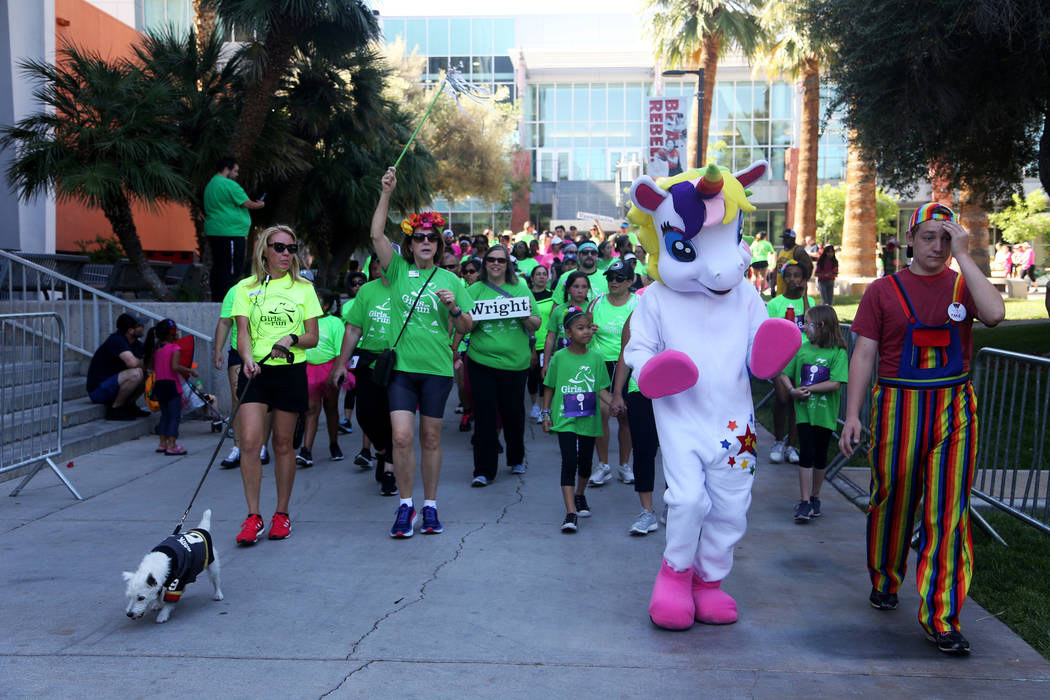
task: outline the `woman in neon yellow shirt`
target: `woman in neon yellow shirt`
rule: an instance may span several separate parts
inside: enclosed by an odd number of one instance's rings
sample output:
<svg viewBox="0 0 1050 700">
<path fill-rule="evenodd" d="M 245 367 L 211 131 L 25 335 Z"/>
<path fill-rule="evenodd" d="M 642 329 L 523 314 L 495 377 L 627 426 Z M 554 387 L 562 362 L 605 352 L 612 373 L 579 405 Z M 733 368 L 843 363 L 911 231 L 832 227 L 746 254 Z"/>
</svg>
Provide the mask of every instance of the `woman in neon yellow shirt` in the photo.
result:
<svg viewBox="0 0 1050 700">
<path fill-rule="evenodd" d="M 276 511 L 271 521 L 269 539 L 284 539 L 290 535 L 289 503 L 296 471 L 293 436 L 297 416 L 308 409 L 308 397 L 305 349 L 315 347 L 319 336 L 317 319 L 322 313 L 313 285 L 299 276 L 298 242 L 292 228 L 279 225 L 265 230 L 258 237 L 253 254 L 252 275 L 238 283 L 232 312 L 238 331 L 238 351 L 243 361 L 238 381 L 241 405 L 238 415 L 238 429 L 242 443 L 241 472 L 249 513 L 236 540 L 240 544 L 254 544 L 265 527 L 260 511 L 261 463 L 259 457 L 266 414 L 272 411 L 272 441 L 275 455 Z"/>
</svg>

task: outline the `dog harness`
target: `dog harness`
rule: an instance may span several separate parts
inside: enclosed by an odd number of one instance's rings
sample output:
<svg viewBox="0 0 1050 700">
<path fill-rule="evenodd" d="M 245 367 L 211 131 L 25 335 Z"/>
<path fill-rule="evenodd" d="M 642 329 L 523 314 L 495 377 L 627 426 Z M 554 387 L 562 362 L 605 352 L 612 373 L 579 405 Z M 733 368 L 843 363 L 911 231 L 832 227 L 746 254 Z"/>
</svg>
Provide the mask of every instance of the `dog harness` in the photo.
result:
<svg viewBox="0 0 1050 700">
<path fill-rule="evenodd" d="M 164 584 L 164 602 L 178 602 L 187 584 L 194 582 L 197 576 L 207 568 L 214 560 L 212 541 L 210 533 L 202 529 L 192 529 L 177 536 L 169 536 L 151 551 L 165 554 L 170 558 L 171 564 L 168 576 Z"/>
<path fill-rule="evenodd" d="M 890 276 L 895 293 L 908 321 L 897 378 L 878 377 L 879 383 L 886 386 L 923 389 L 942 388 L 965 383 L 969 378 L 963 367 L 963 356 L 959 330 L 959 321 L 948 315 L 948 322 L 938 326 L 929 326 L 918 320 L 914 307 L 898 275 L 894 274 Z M 953 289 L 952 307 L 961 309 L 965 285 L 963 275 L 957 275 Z"/>
</svg>

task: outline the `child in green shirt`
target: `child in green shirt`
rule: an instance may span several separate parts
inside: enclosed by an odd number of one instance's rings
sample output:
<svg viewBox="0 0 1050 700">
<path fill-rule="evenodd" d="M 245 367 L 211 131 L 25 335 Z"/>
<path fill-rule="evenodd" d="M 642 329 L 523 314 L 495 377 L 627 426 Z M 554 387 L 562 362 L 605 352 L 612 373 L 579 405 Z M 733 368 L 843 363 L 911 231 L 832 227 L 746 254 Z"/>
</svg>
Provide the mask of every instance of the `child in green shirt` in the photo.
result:
<svg viewBox="0 0 1050 700">
<path fill-rule="evenodd" d="M 591 475 L 592 461 L 596 437 L 602 434 L 603 429 L 598 402 L 607 407 L 611 404 L 610 381 L 605 364 L 597 351 L 588 347 L 594 332 L 593 317 L 578 306 L 566 307 L 562 323 L 570 342 L 569 346 L 552 357 L 544 381 L 545 387 L 541 415 L 544 432 L 557 432 L 562 461 L 561 478 L 562 491 L 567 513 L 561 528 L 562 532 L 571 533 L 577 531 L 578 517 L 587 517 L 591 514 L 584 493 Z"/>
<path fill-rule="evenodd" d="M 800 450 L 799 459 L 799 480 L 801 499 L 795 510 L 795 523 L 802 523 L 821 515 L 820 493 L 827 463 L 827 451 L 831 436 L 838 423 L 841 385 L 848 381 L 848 362 L 845 342 L 833 307 L 819 304 L 806 310 L 803 330 L 810 342 L 804 344 L 777 380 L 794 401 Z"/>
</svg>

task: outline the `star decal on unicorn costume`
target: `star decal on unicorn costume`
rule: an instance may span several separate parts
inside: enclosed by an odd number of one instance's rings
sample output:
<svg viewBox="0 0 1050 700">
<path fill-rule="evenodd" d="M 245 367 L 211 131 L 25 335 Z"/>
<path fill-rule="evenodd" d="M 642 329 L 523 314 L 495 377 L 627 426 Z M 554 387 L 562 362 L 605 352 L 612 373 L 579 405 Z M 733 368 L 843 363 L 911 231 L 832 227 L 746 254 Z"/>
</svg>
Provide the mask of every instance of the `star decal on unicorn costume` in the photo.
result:
<svg viewBox="0 0 1050 700">
<path fill-rule="evenodd" d="M 649 256 L 648 273 L 655 280 L 640 298 L 630 320 L 631 339 L 624 349 L 624 363 L 633 369 L 641 392 L 652 400 L 668 484 L 664 499 L 669 510 L 662 564 L 653 586 L 648 615 L 655 625 L 669 629 L 686 629 L 696 621 L 708 624 L 727 624 L 737 621 L 737 604 L 720 586 L 732 567 L 734 546 L 744 536 L 757 446 L 751 418 L 743 435 L 736 434 L 740 422 L 723 416 L 753 416 L 754 410 L 748 373 L 765 380 L 778 375 L 801 345 L 801 334 L 794 322 L 769 318 L 758 292 L 743 279 L 751 261 L 749 246 L 741 240 L 744 214 L 756 211 L 745 189 L 765 175 L 768 165 L 762 160 L 736 174 L 714 165 L 656 181 L 650 176 L 639 177 L 631 186 L 632 209 L 627 217 L 639 227 L 639 241 Z M 741 444 L 738 454 L 730 454 L 736 440 Z"/>
<path fill-rule="evenodd" d="M 741 445 L 738 455 L 747 452 L 754 454 L 757 454 L 757 438 L 756 434 L 751 431 L 750 425 L 746 425 L 746 430 L 744 435 L 736 435 L 736 439 L 740 441 Z"/>
</svg>

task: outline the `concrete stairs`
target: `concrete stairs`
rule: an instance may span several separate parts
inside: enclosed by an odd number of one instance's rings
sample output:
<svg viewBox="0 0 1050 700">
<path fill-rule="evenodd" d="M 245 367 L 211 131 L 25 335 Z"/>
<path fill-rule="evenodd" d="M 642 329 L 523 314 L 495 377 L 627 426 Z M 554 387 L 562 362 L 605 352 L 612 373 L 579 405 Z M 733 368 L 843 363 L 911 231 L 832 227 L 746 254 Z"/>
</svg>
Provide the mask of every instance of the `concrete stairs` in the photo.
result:
<svg viewBox="0 0 1050 700">
<path fill-rule="evenodd" d="M 4 464 L 21 462 L 24 455 L 39 454 L 53 444 L 57 399 L 59 363 L 30 358 L 31 350 L 17 347 L 4 350 L 9 356 L 14 353 L 13 370 L 0 377 L 0 391 L 4 397 L 0 418 L 0 455 Z M 52 458 L 59 467 L 81 455 L 152 433 L 157 421 L 156 416 L 130 421 L 106 421 L 104 406 L 92 403 L 86 392 L 86 374 L 90 359 L 66 350 L 62 386 L 63 401 L 61 414 L 62 434 L 62 454 Z M 0 482 L 21 478 L 34 466 L 30 464 L 0 474 Z M 55 478 L 41 473 L 37 479 Z"/>
</svg>

